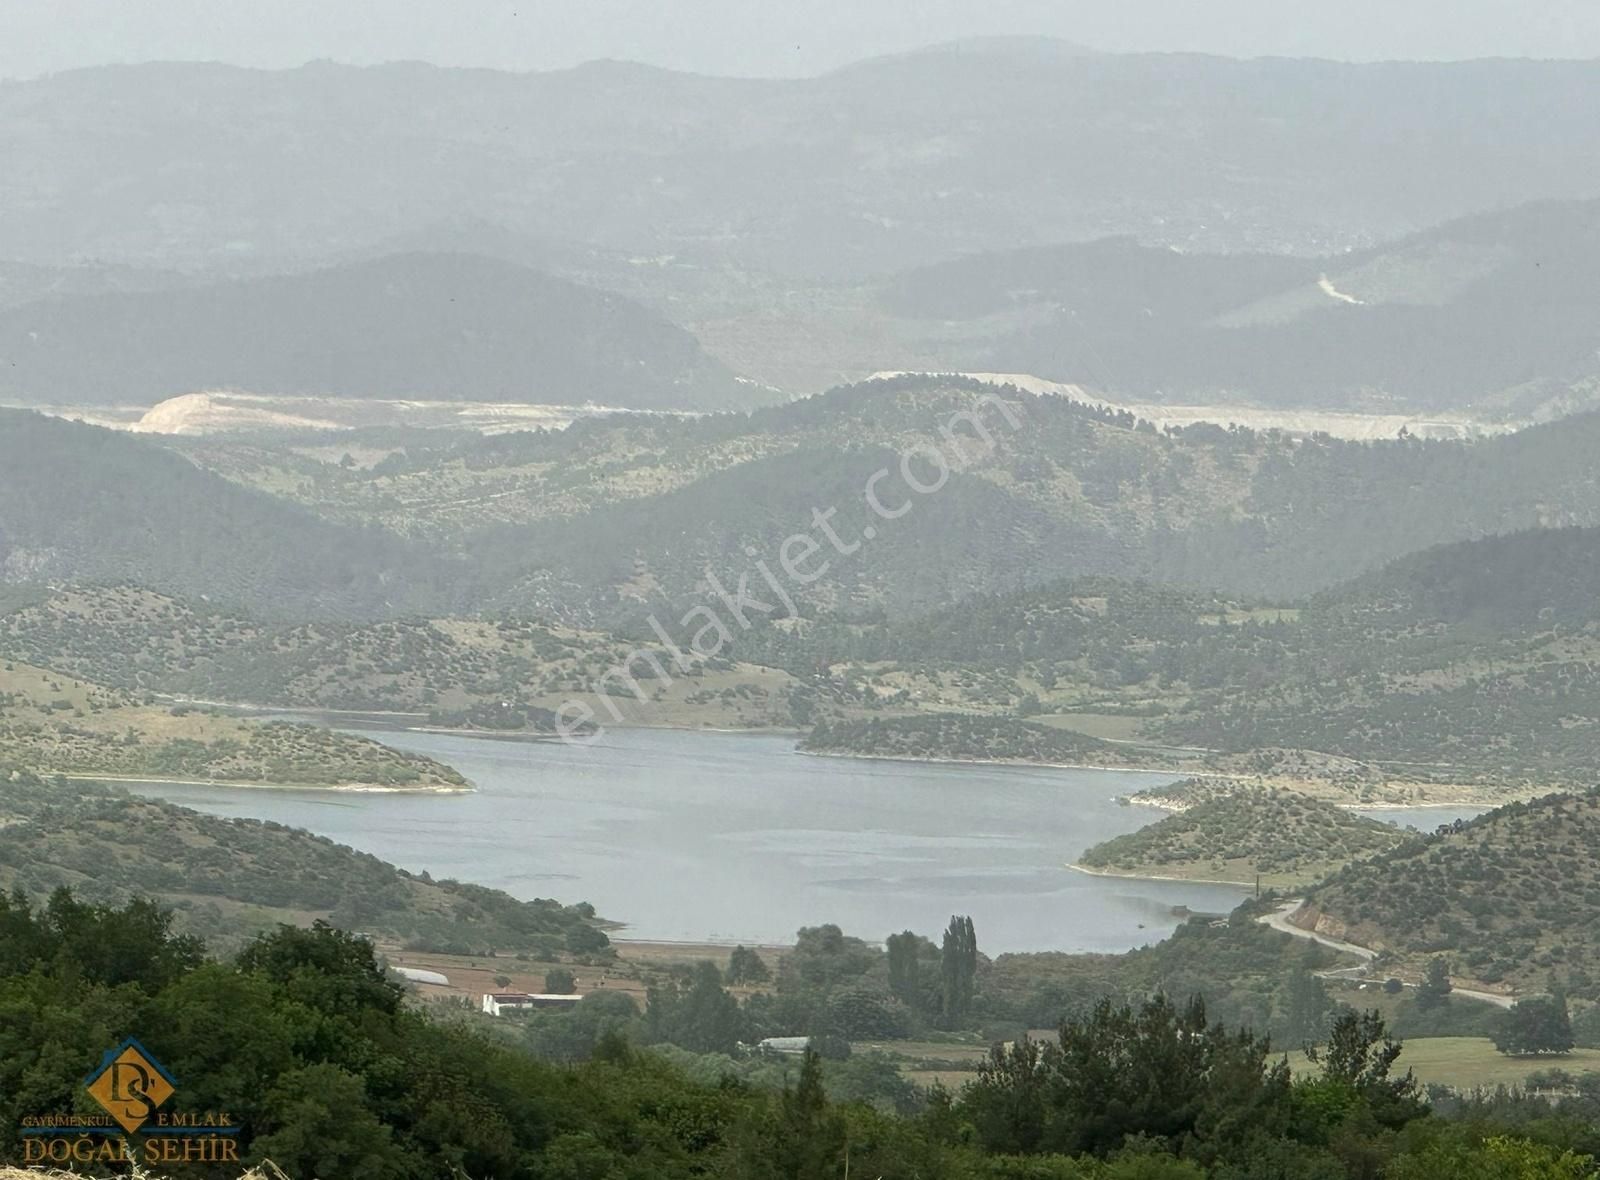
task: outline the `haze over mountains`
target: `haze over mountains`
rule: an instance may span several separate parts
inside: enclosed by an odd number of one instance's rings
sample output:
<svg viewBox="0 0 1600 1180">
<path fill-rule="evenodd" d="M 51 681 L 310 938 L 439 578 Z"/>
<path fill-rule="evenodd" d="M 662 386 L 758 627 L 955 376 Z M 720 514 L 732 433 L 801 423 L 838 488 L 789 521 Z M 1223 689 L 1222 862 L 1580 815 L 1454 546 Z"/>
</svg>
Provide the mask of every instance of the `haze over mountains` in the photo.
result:
<svg viewBox="0 0 1600 1180">
<path fill-rule="evenodd" d="M 1583 599 L 1599 529 L 1600 183 L 1584 165 L 1600 146 L 1593 62 L 1367 66 L 1091 53 L 1057 43 L 1010 40 L 897 56 L 798 81 L 707 79 L 611 62 L 547 75 L 326 64 L 279 72 L 173 65 L 90 70 L 0 87 L 0 141 L 18 163 L 0 182 L 0 399 L 91 413 L 213 389 L 239 392 L 166 415 L 197 434 L 144 439 L 0 409 L 0 581 L 26 589 L 135 584 L 203 610 L 237 612 L 248 649 L 221 681 L 237 686 L 280 657 L 272 637 L 335 620 L 354 636 L 339 684 L 407 674 L 418 634 L 442 650 L 428 676 L 462 686 L 461 710 L 515 698 L 532 711 L 656 617 L 676 620 L 776 555 L 824 511 L 842 542 L 821 578 L 786 588 L 800 622 L 739 636 L 737 659 L 765 680 L 708 664 L 675 708 L 733 691 L 743 724 L 812 720 L 817 700 L 860 701 L 855 675 L 904 705 L 912 683 L 866 665 L 950 661 L 977 681 L 914 687 L 964 709 L 1064 703 L 1016 643 L 1150 715 L 1143 736 L 1240 755 L 1287 748 L 1339 759 L 1467 761 L 1486 775 L 1557 774 L 1587 758 L 1592 613 Z M 1204 425 L 1164 430 L 1118 410 L 966 379 L 961 372 L 1024 373 L 1105 398 L 1248 422 L 1251 411 L 1364 413 L 1418 428 L 1375 442 Z M 623 408 L 552 431 L 574 415 L 475 417 L 404 418 L 384 407 L 413 401 Z M 462 639 L 466 623 L 527 620 L 583 638 L 559 670 L 533 640 Z M 901 456 L 943 438 L 955 460 L 933 493 L 909 492 Z M 883 470 L 879 494 L 912 509 L 889 520 L 872 511 L 863 490 Z M 1208 632 L 1235 614 L 1273 626 Z M 429 685 L 408 680 L 407 708 L 428 704 Z M 828 661 L 858 667 L 835 684 Z"/>
<path fill-rule="evenodd" d="M 1539 203 L 1462 219 L 1366 250 L 1315 258 L 1177 253 L 1126 238 L 971 256 L 899 274 L 884 289 L 880 306 L 906 320 L 961 322 L 969 337 L 943 346 L 941 367 L 978 371 L 1023 372 L 1157 401 L 1202 403 L 1233 400 L 1260 405 L 1432 413 L 1468 410 L 1490 418 L 1558 416 L 1600 394 L 1600 330 L 1595 313 L 1595 274 L 1600 272 L 1600 202 Z"/>
<path fill-rule="evenodd" d="M 1132 232 L 1188 248 L 1320 251 L 1362 245 L 1467 213 L 1537 198 L 1595 195 L 1590 163 L 1600 145 L 1600 64 L 1507 61 L 1381 65 L 1087 53 L 1058 43 L 1009 40 L 868 61 L 809 80 L 709 79 L 616 62 L 527 76 L 405 64 L 359 69 L 323 64 L 272 72 L 199 65 L 155 65 L 72 71 L 0 89 L 0 153 L 11 162 L 0 193 L 12 213 L 0 233 L 0 255 L 47 261 L 68 258 L 188 265 L 234 259 L 301 260 L 376 242 L 455 215 L 476 214 L 521 233 L 655 254 L 799 274 L 871 274 L 975 251 Z"/>
<path fill-rule="evenodd" d="M 279 612 L 286 604 L 369 617 L 446 607 L 507 610 L 584 624 L 607 623 L 696 601 L 708 594 L 708 571 L 733 579 L 829 509 L 845 546 L 874 526 L 872 543 L 832 561 L 827 578 L 792 591 L 808 611 L 906 615 L 1062 577 L 1098 574 L 1275 598 L 1312 593 L 1429 545 L 1530 528 L 1600 525 L 1600 487 L 1593 465 L 1600 415 L 1588 414 L 1473 444 L 1400 440 L 1371 444 L 1195 427 L 1169 433 L 1056 397 L 1005 393 L 1020 426 L 1012 428 L 981 384 L 943 379 L 899 378 L 757 412 L 696 420 L 635 416 L 585 422 L 566 431 L 498 435 L 377 430 L 157 445 L 91 427 L 2 410 L 0 558 L 9 580 L 105 579 L 119 568 L 157 589 Z M 965 465 L 928 496 L 912 495 L 899 474 L 899 454 L 932 438 L 953 414 L 977 406 L 995 443 L 987 453 L 968 427 Z M 878 469 L 893 475 L 877 489 L 885 506 L 915 505 L 902 519 L 882 520 L 870 510 L 863 489 Z M 370 467 L 339 464 L 342 448 L 376 456 Z M 60 488 L 50 473 L 71 469 L 76 477 Z"/>
<path fill-rule="evenodd" d="M 1096 53 L 1050 40 L 1002 38 L 877 59 L 802 81 L 705 78 L 612 61 L 536 75 L 407 64 L 359 69 L 322 63 L 280 72 L 173 63 L 91 69 L 1 85 L 0 398 L 35 403 L 152 402 L 221 386 L 251 393 L 585 404 L 699 411 L 743 407 L 892 370 L 1016 372 L 1078 385 L 1112 400 L 1325 409 L 1522 423 L 1592 404 L 1600 381 L 1591 276 L 1600 265 L 1600 63 L 1494 61 L 1385 65 Z"/>
<path fill-rule="evenodd" d="M 0 1163 L 83 1160 L 83 1076 L 116 1039 L 137 1035 L 184 1084 L 161 1147 L 200 1134 L 286 1176 L 767 1177 L 1424 1180 L 1599 1176 L 1600 1080 L 1547 1065 L 1600 1068 L 1600 602 L 1600 60 L 1362 64 L 1096 52 L 1036 37 L 944 45 L 794 80 L 706 78 L 612 61 L 544 74 L 390 66 L 123 65 L 0 86 L 0 913 Z M 363 28 L 346 5 L 298 4 L 308 37 Z M 1453 1095 L 1400 1072 L 1430 1051 Z M 708 0 L 652 17 L 689 37 Z M 39 23 L 78 35 L 61 0 Z M 1475 4 L 1427 18 L 1481 24 Z M 494 16 L 449 13 L 480 37 Z M 415 0 L 369 36 L 423 15 Z"/>
<path fill-rule="evenodd" d="M 727 370 L 706 356 L 692 336 L 632 301 L 500 261 L 460 254 L 407 254 L 292 275 L 146 292 L 71 296 L 25 304 L 0 312 L 0 354 L 10 362 L 0 373 L 0 393 L 45 402 L 151 402 L 194 390 L 237 388 L 263 394 L 582 404 L 681 409 L 730 408 L 756 399 L 756 390 L 739 386 Z"/>
<path fill-rule="evenodd" d="M 315 613 L 383 610 L 428 578 L 426 557 L 388 534 L 327 523 L 302 508 L 225 481 L 142 439 L 20 411 L 0 409 L 0 578 L 7 582 L 134 581 L 228 601 L 248 600 L 268 609 Z M 397 578 L 392 594 L 385 584 Z"/>
<path fill-rule="evenodd" d="M 409 240 L 443 242 L 452 252 L 383 253 L 284 276 L 227 280 L 146 270 L 11 266 L 0 313 L 0 395 L 45 403 L 152 402 L 196 390 L 234 388 L 254 393 L 616 406 L 697 411 L 748 408 L 785 396 L 757 379 L 739 379 L 688 330 L 698 331 L 736 366 L 793 391 L 822 376 L 888 368 L 1032 374 L 1124 401 L 1410 415 L 1421 432 L 1434 420 L 1520 423 L 1558 417 L 1600 399 L 1600 335 L 1592 276 L 1600 271 L 1600 201 L 1538 203 L 1456 221 L 1367 250 L 1327 257 L 1186 253 L 1124 237 L 969 255 L 856 286 L 825 284 L 789 290 L 706 275 L 687 285 L 665 272 L 638 274 L 600 252 L 549 246 L 482 225 L 438 226 Z"/>
</svg>

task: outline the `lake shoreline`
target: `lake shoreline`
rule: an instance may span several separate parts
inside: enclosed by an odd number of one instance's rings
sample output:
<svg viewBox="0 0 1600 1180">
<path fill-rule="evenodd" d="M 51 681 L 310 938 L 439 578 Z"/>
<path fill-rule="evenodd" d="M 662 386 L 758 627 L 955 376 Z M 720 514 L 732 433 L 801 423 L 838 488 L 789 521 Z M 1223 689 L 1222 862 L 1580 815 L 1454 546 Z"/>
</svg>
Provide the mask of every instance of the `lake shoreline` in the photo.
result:
<svg viewBox="0 0 1600 1180">
<path fill-rule="evenodd" d="M 1229 886 L 1234 886 L 1246 889 L 1255 889 L 1256 882 L 1240 881 L 1198 877 L 1165 875 L 1109 869 L 1095 869 L 1070 861 L 1063 866 L 1069 870 L 1091 876 L 1105 878 Z"/>
<path fill-rule="evenodd" d="M 781 726 L 721 726 L 702 724 L 620 722 L 601 727 L 593 736 L 574 740 L 561 734 L 532 730 L 495 730 L 422 724 L 429 714 L 403 711 L 306 708 L 168 697 L 175 704 L 222 709 L 260 717 L 307 718 L 332 729 L 363 721 L 389 732 L 465 737 L 532 744 L 585 744 L 609 730 L 803 738 L 807 730 Z M 1355 798 L 1326 779 L 1308 776 L 1270 775 L 1254 777 L 1249 781 L 1327 801 L 1347 810 L 1380 812 L 1385 811 L 1491 809 L 1566 788 L 1550 786 L 1509 790 L 1403 780 L 1388 784 L 1392 790 L 1423 792 L 1423 799 L 1371 801 Z M 1176 766 L 1120 765 L 974 757 L 947 757 L 832 750 L 808 750 L 795 745 L 795 752 L 806 756 L 920 764 L 1119 772 L 1167 776 L 1174 779 L 1242 779 L 1236 772 Z M 1119 797 L 1126 805 L 1146 807 L 1171 814 L 1181 813 L 1193 804 L 1157 793 L 1144 798 L 1134 794 Z M 1193 757 L 1193 748 L 1141 745 L 1152 752 L 1168 751 L 1175 757 Z M 1439 787 L 1460 792 L 1442 797 L 1429 793 Z M 1497 791 L 1488 797 L 1477 796 L 1476 790 Z"/>
<path fill-rule="evenodd" d="M 454 796 L 472 794 L 476 788 L 452 786 L 402 787 L 372 783 L 268 783 L 247 781 L 77 773 L 45 772 L 51 776 L 79 782 L 96 782 L 115 785 L 158 786 L 168 785 L 172 786 L 270 791 L 306 791 L 322 793 L 385 794 L 416 796 Z"/>
<path fill-rule="evenodd" d="M 971 914 L 986 953 L 1061 950 L 1117 954 L 1165 935 L 1184 921 L 1180 912 L 1227 912 L 1245 895 L 1244 889 L 1191 882 L 1102 881 L 1061 870 L 1061 860 L 1139 825 L 1140 817 L 1113 800 L 1139 778 L 1110 783 L 1103 772 L 799 757 L 786 737 L 653 729 L 615 729 L 602 743 L 513 745 L 466 736 L 392 733 L 367 735 L 456 766 L 479 790 L 450 798 L 145 786 L 140 791 L 215 814 L 252 817 L 303 828 L 434 878 L 476 881 L 523 899 L 583 900 L 622 924 L 607 931 L 618 943 L 663 944 L 646 953 L 678 960 L 725 954 L 734 946 L 789 946 L 798 930 L 830 925 L 870 943 L 907 928 L 936 934 L 952 913 Z"/>
<path fill-rule="evenodd" d="M 795 753 L 809 757 L 851 759 L 921 764 L 992 767 L 1010 767 L 1088 771 L 1099 771 L 1162 775 L 1175 778 L 1199 777 L 1203 776 L 1169 768 L 1033 761 L 1034 760 L 941 757 L 825 750 L 809 750 L 797 747 Z"/>
</svg>

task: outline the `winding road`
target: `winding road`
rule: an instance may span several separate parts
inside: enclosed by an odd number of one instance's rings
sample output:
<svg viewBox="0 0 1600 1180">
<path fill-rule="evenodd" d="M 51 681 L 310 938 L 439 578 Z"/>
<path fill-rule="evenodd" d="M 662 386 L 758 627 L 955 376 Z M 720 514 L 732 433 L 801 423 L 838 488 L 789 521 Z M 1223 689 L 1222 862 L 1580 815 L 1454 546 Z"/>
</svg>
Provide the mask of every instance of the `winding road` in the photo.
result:
<svg viewBox="0 0 1600 1180">
<path fill-rule="evenodd" d="M 1291 899 L 1279 908 L 1258 918 L 1259 922 L 1288 935 L 1305 939 L 1360 958 L 1363 962 L 1357 966 L 1317 972 L 1319 977 L 1351 980 L 1359 980 L 1365 978 L 1378 954 L 1373 949 L 1296 926 L 1288 918 L 1302 906 L 1302 899 Z M 1452 994 L 1489 1003 L 1502 1008 L 1511 1008 L 1515 1002 L 1514 996 L 1476 990 L 1452 985 Z"/>
</svg>

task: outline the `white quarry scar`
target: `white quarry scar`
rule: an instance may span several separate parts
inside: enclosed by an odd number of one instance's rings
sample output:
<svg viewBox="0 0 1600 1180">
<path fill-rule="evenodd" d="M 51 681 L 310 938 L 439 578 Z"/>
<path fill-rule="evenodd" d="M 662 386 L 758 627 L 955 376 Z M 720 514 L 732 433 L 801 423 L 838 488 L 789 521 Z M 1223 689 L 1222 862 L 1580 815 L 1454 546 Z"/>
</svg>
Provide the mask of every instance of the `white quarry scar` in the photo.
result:
<svg viewBox="0 0 1600 1180">
<path fill-rule="evenodd" d="M 1331 297 L 1350 304 L 1359 305 L 1364 305 L 1365 301 L 1345 293 L 1337 289 L 1326 275 L 1319 277 L 1318 284 L 1321 290 Z"/>
</svg>

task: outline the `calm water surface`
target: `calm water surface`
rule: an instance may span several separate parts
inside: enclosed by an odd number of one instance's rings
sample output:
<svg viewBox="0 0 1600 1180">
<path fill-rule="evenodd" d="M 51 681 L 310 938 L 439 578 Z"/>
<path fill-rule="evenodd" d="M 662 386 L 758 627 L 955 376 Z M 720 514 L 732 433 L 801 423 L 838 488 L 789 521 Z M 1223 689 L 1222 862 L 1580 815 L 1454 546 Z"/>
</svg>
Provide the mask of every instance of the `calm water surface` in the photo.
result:
<svg viewBox="0 0 1600 1180">
<path fill-rule="evenodd" d="M 831 922 L 872 941 L 907 927 L 936 937 L 953 912 L 973 915 L 983 950 L 1119 951 L 1163 938 L 1178 922 L 1173 906 L 1225 913 L 1246 895 L 1241 888 L 1091 877 L 1063 867 L 1089 846 L 1158 818 L 1149 808 L 1118 806 L 1113 797 L 1170 781 L 1171 777 L 1115 771 L 948 765 L 816 757 L 797 754 L 792 737 L 615 729 L 590 745 L 510 742 L 461 736 L 371 730 L 363 735 L 448 762 L 478 786 L 475 794 L 431 797 L 164 786 L 148 791 L 214 814 L 268 819 L 307 828 L 410 869 L 499 887 L 517 896 L 591 901 L 603 915 L 628 923 L 624 937 L 684 940 L 787 941 L 801 925 Z"/>
</svg>

